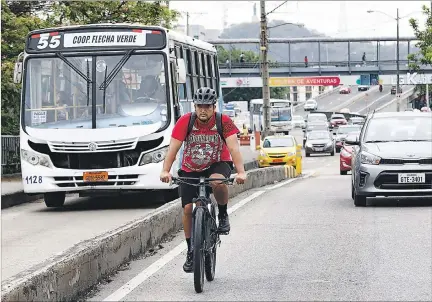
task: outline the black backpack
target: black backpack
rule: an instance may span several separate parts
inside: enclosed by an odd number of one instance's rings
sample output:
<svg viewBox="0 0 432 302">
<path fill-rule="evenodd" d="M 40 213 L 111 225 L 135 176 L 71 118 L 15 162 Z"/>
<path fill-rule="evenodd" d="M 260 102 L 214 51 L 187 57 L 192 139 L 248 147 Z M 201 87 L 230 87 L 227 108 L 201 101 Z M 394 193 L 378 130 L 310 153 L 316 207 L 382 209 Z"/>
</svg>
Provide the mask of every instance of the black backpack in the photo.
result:
<svg viewBox="0 0 432 302">
<path fill-rule="evenodd" d="M 216 112 L 216 117 L 215 115 L 216 121 L 216 125 L 218 133 L 222 139 L 225 144 L 227 144 L 223 135 L 222 120 L 222 115 L 220 112 Z M 197 117 L 195 112 L 192 112 L 190 118 L 188 126 L 188 128 L 185 140 L 190 134 L 192 130 Z"/>
</svg>

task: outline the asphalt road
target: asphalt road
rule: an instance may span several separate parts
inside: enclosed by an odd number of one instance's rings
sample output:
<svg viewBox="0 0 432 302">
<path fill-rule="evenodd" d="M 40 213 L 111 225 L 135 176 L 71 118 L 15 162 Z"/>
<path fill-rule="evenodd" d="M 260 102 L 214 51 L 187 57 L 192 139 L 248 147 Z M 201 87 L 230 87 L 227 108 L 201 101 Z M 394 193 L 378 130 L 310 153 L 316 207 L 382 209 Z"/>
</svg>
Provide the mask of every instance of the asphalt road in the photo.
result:
<svg viewBox="0 0 432 302">
<path fill-rule="evenodd" d="M 318 106 L 318 111 L 328 111 L 339 110 L 343 108 L 348 108 L 352 112 L 365 113 L 360 110 L 367 111 L 367 106 L 371 106 L 368 108 L 374 108 L 378 107 L 392 99 L 389 96 L 388 99 L 382 97 L 387 94 L 390 90 L 391 86 L 387 85 L 384 85 L 382 94 L 379 90 L 375 91 L 369 92 L 367 97 L 363 98 L 350 102 L 348 102 L 359 94 L 364 92 L 362 91 L 358 92 L 357 86 L 350 86 L 353 91 L 349 94 L 341 94 L 337 92 L 330 94 L 322 98 L 317 100 Z M 295 114 L 298 115 L 306 116 L 307 113 L 303 109 L 303 105 L 301 105 L 295 109 Z"/>
<path fill-rule="evenodd" d="M 193 285 L 193 274 L 185 274 L 182 269 L 185 258 L 185 251 L 173 258 L 165 255 L 184 240 L 181 232 L 149 257 L 132 262 L 128 267 L 109 279 L 87 298 L 88 301 L 100 301 L 111 295 L 157 260 L 162 259 L 172 259 L 148 276 L 143 278 L 131 292 L 121 290 L 121 301 L 268 301 L 282 300 L 299 301 L 379 301 L 432 301 L 432 218 L 431 201 L 419 199 L 374 199 L 368 208 L 355 208 L 350 195 L 350 176 L 339 176 L 338 156 L 310 157 L 317 169 L 315 176 L 277 188 L 265 187 L 253 191 L 266 191 L 230 215 L 231 234 L 222 238 L 217 257 L 216 278 L 213 282 L 206 282 L 203 294 L 196 294 Z M 248 192 L 237 198 L 243 199 L 254 192 Z"/>
<path fill-rule="evenodd" d="M 156 192 L 148 192 L 137 196 L 129 195 L 122 197 L 105 197 L 91 198 L 67 197 L 64 208 L 56 209 L 48 209 L 42 200 L 23 204 L 2 210 L 1 220 L 2 234 L 1 244 L 2 248 L 1 255 L 2 265 L 1 272 L 3 280 L 35 265 L 63 251 L 84 240 L 90 239 L 133 220 L 146 215 L 164 203 L 161 195 Z M 252 152 L 249 147 L 241 146 L 241 151 L 245 162 L 256 159 L 256 152 Z"/>
</svg>

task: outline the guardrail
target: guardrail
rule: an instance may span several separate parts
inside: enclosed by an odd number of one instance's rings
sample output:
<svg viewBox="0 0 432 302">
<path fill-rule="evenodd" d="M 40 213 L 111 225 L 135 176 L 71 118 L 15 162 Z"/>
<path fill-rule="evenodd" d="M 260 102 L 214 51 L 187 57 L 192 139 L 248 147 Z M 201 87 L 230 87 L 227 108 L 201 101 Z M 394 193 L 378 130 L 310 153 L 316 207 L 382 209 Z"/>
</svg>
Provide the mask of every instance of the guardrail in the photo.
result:
<svg viewBox="0 0 432 302">
<path fill-rule="evenodd" d="M 371 67 L 375 67 L 389 65 L 396 65 L 398 61 L 394 60 L 383 60 L 379 61 L 366 61 L 365 65 L 362 61 L 340 61 L 318 62 L 308 62 L 307 68 L 311 68 L 342 67 L 362 67 L 366 68 Z M 220 62 L 219 65 L 219 69 L 248 68 L 260 68 L 260 64 L 257 64 L 257 62 L 237 62 L 225 63 Z M 303 62 L 269 62 L 269 68 L 290 67 L 301 67 L 306 68 L 305 63 Z M 399 66 L 407 66 L 411 62 L 407 60 L 399 60 Z"/>
<path fill-rule="evenodd" d="M 20 151 L 19 136 L 5 135 L 1 135 L 1 174 L 4 175 L 18 173 L 20 172 Z"/>
<path fill-rule="evenodd" d="M 400 95 L 400 110 L 404 110 L 409 107 L 409 104 L 411 100 L 414 95 L 415 87 L 413 87 Z M 378 112 L 388 107 L 398 101 L 398 97 L 397 96 L 390 101 L 376 109 L 375 111 Z"/>
</svg>

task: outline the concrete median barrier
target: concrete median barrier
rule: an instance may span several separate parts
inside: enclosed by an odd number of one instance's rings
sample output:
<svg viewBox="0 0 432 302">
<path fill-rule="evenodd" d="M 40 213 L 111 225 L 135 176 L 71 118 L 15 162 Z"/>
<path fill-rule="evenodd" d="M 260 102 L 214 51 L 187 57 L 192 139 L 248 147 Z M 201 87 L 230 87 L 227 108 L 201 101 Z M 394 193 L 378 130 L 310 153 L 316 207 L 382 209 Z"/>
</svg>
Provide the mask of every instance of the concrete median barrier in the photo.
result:
<svg viewBox="0 0 432 302">
<path fill-rule="evenodd" d="M 35 195 L 28 195 L 22 191 L 7 193 L 1 195 L 1 209 L 3 209 L 15 206 L 21 204 L 38 200 L 42 199 L 43 195 L 39 194 Z M 2 186 L 7 184 L 7 182 L 17 181 L 21 181 L 21 174 L 16 174 L 12 175 L 2 175 Z M 255 159 L 254 161 L 249 161 L 244 163 L 244 167 L 246 171 L 258 168 L 258 163 Z M 68 194 L 68 196 L 77 196 L 77 194 Z M 233 172 L 236 172 L 235 167 Z"/>
<path fill-rule="evenodd" d="M 158 244 L 168 235 L 179 230 L 182 225 L 182 208 L 179 198 L 158 208 L 151 214 L 128 223 L 95 238 L 81 242 L 63 253 L 2 282 L 2 301 L 70 301 L 75 299 L 95 285 L 104 277 L 114 272 L 122 265 L 145 253 L 149 249 Z M 247 190 L 271 184 L 285 179 L 285 167 L 281 166 L 262 169 L 256 169 L 248 172 L 248 178 L 245 184 L 230 186 L 228 194 L 232 197 Z"/>
</svg>

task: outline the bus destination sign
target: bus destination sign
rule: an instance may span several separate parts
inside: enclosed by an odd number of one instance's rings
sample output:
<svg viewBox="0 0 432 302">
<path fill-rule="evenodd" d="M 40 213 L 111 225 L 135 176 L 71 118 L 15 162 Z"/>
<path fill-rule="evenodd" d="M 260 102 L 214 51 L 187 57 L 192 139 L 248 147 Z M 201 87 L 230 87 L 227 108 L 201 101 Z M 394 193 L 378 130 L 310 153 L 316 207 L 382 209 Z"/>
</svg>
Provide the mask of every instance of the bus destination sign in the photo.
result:
<svg viewBox="0 0 432 302">
<path fill-rule="evenodd" d="M 29 36 L 27 47 L 28 51 L 33 53 L 38 52 L 73 51 L 84 49 L 87 50 L 97 48 L 112 48 L 131 47 L 157 49 L 165 47 L 165 40 L 161 31 L 136 29 L 122 30 L 117 29 L 114 31 L 110 31 L 64 32 L 54 32 L 35 34 Z"/>
</svg>

